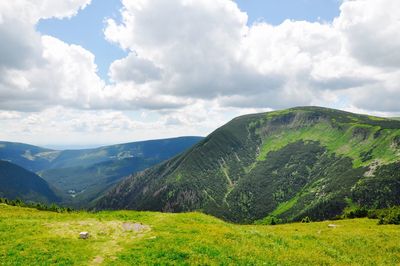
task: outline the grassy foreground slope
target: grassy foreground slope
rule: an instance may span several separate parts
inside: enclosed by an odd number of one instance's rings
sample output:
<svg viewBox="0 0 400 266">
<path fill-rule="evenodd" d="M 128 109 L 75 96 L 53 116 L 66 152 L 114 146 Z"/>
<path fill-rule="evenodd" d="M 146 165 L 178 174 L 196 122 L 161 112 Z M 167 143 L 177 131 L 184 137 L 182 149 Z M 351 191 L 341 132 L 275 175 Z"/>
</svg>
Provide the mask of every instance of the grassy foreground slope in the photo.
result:
<svg viewBox="0 0 400 266">
<path fill-rule="evenodd" d="M 84 212 L 63 214 L 9 206 L 0 204 L 0 265 L 7 265 L 155 265 L 330 265 L 395 265 L 400 263 L 400 227 L 391 225 L 378 226 L 376 220 L 362 219 L 335 221 L 336 228 L 328 228 L 329 222 L 323 222 L 304 224 L 290 224 L 273 226 L 257 225 L 234 225 L 200 213 L 171 214 L 130 211 L 103 212 L 92 214 Z M 78 239 L 80 231 L 90 231 L 91 237 L 87 240 Z M 132 225 L 141 223 L 138 230 L 130 230 Z"/>
</svg>

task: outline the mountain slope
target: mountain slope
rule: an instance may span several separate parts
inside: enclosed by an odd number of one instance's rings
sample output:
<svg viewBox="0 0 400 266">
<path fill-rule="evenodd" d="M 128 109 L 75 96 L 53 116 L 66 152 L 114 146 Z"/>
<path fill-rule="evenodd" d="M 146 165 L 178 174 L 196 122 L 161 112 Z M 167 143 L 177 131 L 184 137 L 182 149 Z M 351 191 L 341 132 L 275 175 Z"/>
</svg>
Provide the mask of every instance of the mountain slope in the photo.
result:
<svg viewBox="0 0 400 266">
<path fill-rule="evenodd" d="M 89 166 L 100 163 L 110 161 L 123 160 L 129 158 L 152 158 L 161 161 L 168 159 L 190 147 L 202 139 L 201 137 L 181 137 L 177 138 L 143 141 L 128 143 L 106 146 L 92 149 L 72 150 L 63 150 L 52 162 L 50 169 L 81 166 Z"/>
<path fill-rule="evenodd" d="M 30 171 L 35 172 L 41 170 L 50 166 L 52 160 L 53 160 L 58 156 L 60 152 L 27 144 L 20 143 L 8 142 L 0 141 L 0 160 L 8 161 L 18 165 Z"/>
<path fill-rule="evenodd" d="M 58 202 L 61 200 L 50 187 L 48 183 L 44 180 L 35 174 L 26 170 L 23 168 L 11 163 L 4 161 L 0 161 L 0 197 L 10 199 L 14 199 L 18 198 L 25 201 L 42 202 L 49 203 L 54 202 Z"/>
<path fill-rule="evenodd" d="M 331 218 L 341 213 L 346 206 L 356 204 L 372 208 L 378 208 L 400 204 L 400 121 L 354 114 L 337 110 L 315 107 L 301 107 L 280 111 L 243 116 L 235 119 L 211 134 L 205 139 L 183 154 L 153 168 L 127 178 L 97 203 L 97 209 L 129 209 L 180 212 L 184 211 L 199 210 L 235 222 L 252 222 L 272 215 L 288 221 L 299 220 L 307 216 L 316 220 Z"/>
</svg>

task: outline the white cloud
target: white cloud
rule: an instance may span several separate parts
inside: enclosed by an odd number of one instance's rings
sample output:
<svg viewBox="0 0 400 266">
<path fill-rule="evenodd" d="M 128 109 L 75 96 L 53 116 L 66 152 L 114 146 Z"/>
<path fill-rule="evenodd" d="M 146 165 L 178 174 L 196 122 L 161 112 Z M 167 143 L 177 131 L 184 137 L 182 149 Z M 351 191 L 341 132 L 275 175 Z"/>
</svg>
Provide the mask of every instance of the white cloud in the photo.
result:
<svg viewBox="0 0 400 266">
<path fill-rule="evenodd" d="M 19 113 L 14 111 L 10 112 L 11 111 L 0 111 L 0 120 L 10 120 L 19 119 L 21 117 Z"/>
<path fill-rule="evenodd" d="M 141 84 L 152 81 L 161 79 L 162 70 L 149 60 L 138 57 L 136 54 L 132 53 L 129 56 L 123 59 L 114 61 L 110 67 L 110 76 L 114 82 L 118 82 L 133 81 L 134 83 Z"/>
<path fill-rule="evenodd" d="M 41 35 L 35 31 L 35 24 L 41 19 L 49 18 L 53 17 L 60 18 L 70 17 L 76 14 L 78 10 L 89 4 L 91 0 L 15 0 L 11 1 L 0 1 L 0 35 L 2 40 L 0 44 L 0 70 L 6 68 L 28 68 L 35 64 L 42 63 L 41 58 L 42 50 Z"/>
<path fill-rule="evenodd" d="M 55 38 L 48 36 L 41 36 L 34 28 L 39 19 L 53 17 L 60 18 L 69 17 L 76 14 L 78 10 L 89 4 L 91 0 L 37 0 L 33 1 L 25 0 L 16 0 L 14 1 L 1 1 L 0 6 L 0 13 L 1 17 L 0 32 L 2 39 L 0 46 L 0 108 L 4 110 L 23 110 L 27 111 L 38 110 L 54 105 L 74 106 L 83 108 L 87 107 L 91 97 L 100 93 L 105 84 L 96 76 L 96 67 L 94 63 L 94 55 L 77 45 L 69 45 Z"/>
<path fill-rule="evenodd" d="M 147 123 L 139 121 L 119 111 L 87 111 L 83 112 L 75 109 L 71 109 L 60 107 L 54 107 L 38 112 L 33 113 L 19 112 L 0 112 L 0 119 L 2 119 L 0 126 L 0 136 L 3 140 L 28 142 L 32 142 L 39 145 L 60 144 L 60 140 L 66 144 L 77 144 L 81 145 L 102 144 L 109 144 L 115 142 L 120 142 L 131 141 L 136 138 L 138 139 L 145 138 L 144 131 L 148 134 L 150 130 L 157 126 L 157 122 Z"/>
<path fill-rule="evenodd" d="M 56 145 L 61 143 L 67 145 L 96 145 L 122 143 L 140 140 L 174 137 L 182 135 L 196 135 L 200 134 L 198 129 L 192 126 L 196 123 L 191 119 L 185 118 L 183 124 L 176 126 L 167 124 L 167 120 L 177 115 L 169 113 L 162 117 L 150 111 L 146 111 L 142 117 L 139 112 L 128 113 L 120 111 L 103 110 L 103 111 L 82 111 L 74 109 L 61 107 L 53 107 L 42 111 L 33 113 L 21 112 L 0 112 L 0 139 L 9 141 L 24 142 L 40 145 Z M 206 122 L 203 118 L 201 122 L 203 126 L 209 126 L 200 130 L 201 134 L 205 134 L 212 130 L 217 126 L 221 125 L 221 117 L 216 117 L 215 121 Z M 182 112 L 178 117 L 186 117 Z M 215 124 L 217 119 L 219 123 Z"/>
<path fill-rule="evenodd" d="M 399 61 L 400 49 L 400 11 L 400 3 L 395 0 L 374 1 L 368 0 L 344 1 L 341 7 L 341 15 L 332 23 L 311 23 L 303 21 L 287 21 L 275 27 L 262 21 L 247 27 L 247 17 L 232 1 L 220 0 L 215 1 L 173 0 L 167 2 L 160 0 L 143 0 L 138 2 L 123 1 L 122 24 L 109 19 L 105 34 L 107 39 L 136 54 L 143 60 L 159 67 L 164 72 L 161 79 L 149 79 L 153 95 L 170 95 L 195 99 L 217 100 L 221 105 L 241 107 L 263 107 L 280 108 L 321 102 L 331 106 L 337 106 L 336 100 L 346 91 L 348 100 L 353 104 L 365 107 L 371 103 L 371 110 L 381 110 L 387 108 L 393 111 L 400 111 L 400 107 L 393 108 L 392 100 L 369 102 L 368 98 L 376 91 L 371 88 L 377 88 L 382 97 L 396 96 L 399 89 L 389 89 L 387 81 L 380 78 L 384 75 L 394 77 Z M 126 80 L 130 77 L 139 77 L 140 83 L 146 83 L 146 73 L 151 76 L 152 69 L 146 70 L 142 67 L 137 74 L 135 68 L 120 62 L 131 61 L 131 56 L 115 63 L 111 69 L 112 77 L 125 77 L 118 80 Z M 333 102 L 326 102 L 326 95 L 336 93 L 338 97 L 329 97 Z M 362 98 L 352 98 L 361 91 L 367 95 Z"/>
<path fill-rule="evenodd" d="M 40 59 L 41 51 L 42 47 L 41 46 L 40 35 L 34 31 L 32 27 L 28 24 L 15 19 L 8 19 L 4 18 L 2 22 L 0 22 L 0 35 L 2 39 L 0 43 L 0 70 L 6 68 L 27 68 L 38 62 Z"/>
<path fill-rule="evenodd" d="M 382 0 L 378 1 L 370 0 L 359 0 L 355 1 L 345 1 L 341 6 L 341 15 L 333 24 L 339 29 L 343 35 L 346 44 L 352 55 L 363 63 L 384 68 L 390 67 L 399 68 L 400 64 L 400 5 L 399 1 L 393 0 Z"/>
<path fill-rule="evenodd" d="M 87 5 L 91 3 L 91 0 L 15 0 L 11 1 L 0 1 L 0 14 L 2 18 L 10 18 L 14 17 L 19 20 L 27 23 L 34 24 L 40 19 L 53 18 L 65 18 L 71 17 L 77 14 L 80 9 L 84 9 Z"/>
<path fill-rule="evenodd" d="M 125 8 L 122 13 L 124 24 L 117 25 L 115 21 L 109 20 L 105 33 L 108 40 L 118 43 L 121 47 L 135 52 L 141 58 L 145 59 L 163 69 L 163 79 L 159 82 L 152 85 L 156 94 L 160 94 L 199 98 L 213 98 L 222 93 L 230 93 L 233 87 L 226 83 L 234 84 L 239 77 L 233 81 L 225 79 L 231 77 L 233 72 L 241 76 L 248 74 L 248 73 L 232 55 L 236 53 L 243 34 L 246 32 L 246 14 L 242 13 L 233 2 L 224 0 L 182 1 L 141 1 L 137 4 L 130 1 L 123 1 Z M 130 72 L 130 68 L 116 70 L 123 76 Z"/>
<path fill-rule="evenodd" d="M 1 72 L 3 74 L 0 80 L 0 106 L 2 109 L 15 110 L 40 110 L 49 106 L 56 105 L 70 106 L 78 108 L 90 108 L 91 101 L 98 101 L 102 96 L 102 90 L 104 83 L 96 74 L 96 66 L 94 63 L 94 55 L 81 47 L 76 45 L 69 45 L 55 38 L 48 36 L 42 36 L 40 40 L 41 53 L 40 62 L 27 68 L 3 68 Z"/>
</svg>

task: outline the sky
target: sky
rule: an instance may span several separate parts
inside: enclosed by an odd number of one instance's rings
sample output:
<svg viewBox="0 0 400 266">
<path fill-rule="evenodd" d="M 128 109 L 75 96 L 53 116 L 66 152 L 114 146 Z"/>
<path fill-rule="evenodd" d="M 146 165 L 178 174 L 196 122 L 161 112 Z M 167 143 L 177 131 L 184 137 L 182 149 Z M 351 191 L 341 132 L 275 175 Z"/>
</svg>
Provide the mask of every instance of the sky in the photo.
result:
<svg viewBox="0 0 400 266">
<path fill-rule="evenodd" d="M 19 0 L 0 2 L 0 140 L 22 142 L 51 147 L 84 147 L 188 135 L 206 135 L 238 115 L 301 106 L 316 105 L 381 116 L 400 116 L 400 2 L 396 0 L 239 0 L 235 2 L 227 0 Z"/>
</svg>

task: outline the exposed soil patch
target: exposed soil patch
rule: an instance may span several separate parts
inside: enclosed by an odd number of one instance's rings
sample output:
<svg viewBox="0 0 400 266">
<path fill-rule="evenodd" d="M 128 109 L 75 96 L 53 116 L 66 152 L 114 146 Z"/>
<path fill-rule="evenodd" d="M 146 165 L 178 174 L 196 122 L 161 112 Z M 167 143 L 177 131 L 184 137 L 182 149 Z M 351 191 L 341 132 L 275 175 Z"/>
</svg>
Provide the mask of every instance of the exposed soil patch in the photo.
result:
<svg viewBox="0 0 400 266">
<path fill-rule="evenodd" d="M 59 237 L 83 240 L 78 238 L 81 231 L 89 232 L 90 237 L 83 241 L 89 241 L 96 251 L 96 255 L 90 264 L 93 265 L 100 265 L 106 260 L 113 260 L 116 254 L 122 250 L 123 244 L 132 241 L 133 239 L 142 237 L 152 230 L 149 226 L 144 224 L 131 222 L 111 221 L 101 221 L 94 219 L 64 222 L 47 223 L 43 225 L 48 228 L 49 232 L 54 235 Z"/>
<path fill-rule="evenodd" d="M 374 176 L 375 172 L 376 171 L 378 167 L 382 165 L 382 162 L 380 160 L 376 160 L 372 162 L 369 166 L 369 170 L 366 172 L 364 174 L 365 177 L 370 177 Z"/>
<path fill-rule="evenodd" d="M 140 223 L 133 223 L 125 222 L 121 224 L 124 231 L 128 231 L 141 232 L 150 230 L 150 227 L 148 225 L 144 225 Z"/>
</svg>

